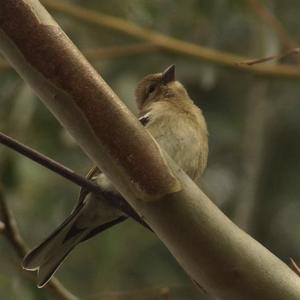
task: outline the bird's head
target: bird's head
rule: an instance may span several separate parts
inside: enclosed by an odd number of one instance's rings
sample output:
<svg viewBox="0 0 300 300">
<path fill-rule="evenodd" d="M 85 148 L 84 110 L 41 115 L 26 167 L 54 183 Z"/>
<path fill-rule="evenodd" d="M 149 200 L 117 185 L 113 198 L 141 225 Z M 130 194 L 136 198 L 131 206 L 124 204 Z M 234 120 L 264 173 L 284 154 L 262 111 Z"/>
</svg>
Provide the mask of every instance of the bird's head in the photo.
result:
<svg viewBox="0 0 300 300">
<path fill-rule="evenodd" d="M 161 73 L 153 74 L 148 75 L 141 80 L 138 85 L 135 91 L 137 107 L 141 110 L 152 102 L 156 102 L 162 100 L 166 101 L 168 100 L 184 99 L 188 96 L 186 91 L 182 84 L 175 79 L 175 65 L 170 65 L 166 70 Z"/>
</svg>

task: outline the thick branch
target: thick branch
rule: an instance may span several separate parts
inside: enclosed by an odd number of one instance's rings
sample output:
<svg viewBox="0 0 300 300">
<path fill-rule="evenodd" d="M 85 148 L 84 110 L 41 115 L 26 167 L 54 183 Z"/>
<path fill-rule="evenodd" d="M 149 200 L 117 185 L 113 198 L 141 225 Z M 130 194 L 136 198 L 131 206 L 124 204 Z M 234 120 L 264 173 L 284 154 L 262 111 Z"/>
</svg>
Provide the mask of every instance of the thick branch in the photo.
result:
<svg viewBox="0 0 300 300">
<path fill-rule="evenodd" d="M 101 13 L 88 10 L 74 4 L 64 2 L 55 0 L 41 0 L 45 5 L 51 9 L 68 14 L 81 20 L 108 28 L 151 43 L 165 50 L 178 54 L 190 56 L 200 60 L 227 67 L 256 74 L 261 76 L 295 78 L 300 78 L 300 68 L 287 65 L 260 65 L 250 66 L 239 64 L 239 62 L 252 60 L 250 58 L 237 55 L 198 45 L 180 40 L 139 26 L 133 23 L 120 18 L 107 15 Z"/>
<path fill-rule="evenodd" d="M 98 144 L 97 149 L 89 146 L 85 148 L 92 157 L 96 155 L 106 162 L 101 164 L 101 170 L 119 177 L 129 180 L 126 184 L 128 189 L 131 180 L 135 183 L 131 188 L 138 197 L 156 198 L 180 188 L 176 180 L 165 166 L 165 162 L 161 157 L 158 146 L 126 108 L 81 54 L 72 44 L 50 16 L 45 13 L 41 19 L 36 15 L 28 1 L 20 1 L 14 0 L 1 3 L 0 17 L 2 33 L 0 32 L 2 49 L 6 52 L 8 60 L 18 64 L 18 71 L 24 76 L 30 76 L 30 82 L 38 94 L 45 102 L 49 109 L 58 113 L 57 117 L 61 122 L 68 123 L 67 127 L 76 138 L 82 140 L 85 145 L 92 143 Z M 114 128 L 109 128 L 110 119 L 114 119 L 118 126 Z M 39 10 L 43 11 L 37 2 L 33 1 Z M 15 5 L 15 9 L 10 12 L 10 5 Z M 92 128 L 90 123 L 92 119 L 96 127 Z M 74 123 L 74 117 L 82 122 Z M 144 165 L 144 169 L 137 168 L 138 165 Z M 131 135 L 131 139 L 127 139 L 127 134 Z M 101 145 L 100 141 L 105 141 Z M 154 174 L 158 174 L 155 178 Z"/>
<path fill-rule="evenodd" d="M 300 300 L 300 281 L 297 275 L 275 256 L 232 223 L 167 156 L 162 160 L 159 150 L 152 139 L 87 62 L 43 8 L 35 0 L 7 0 L 0 2 L 0 46 L 5 56 L 10 60 L 21 75 L 34 89 L 60 121 L 72 134 L 84 150 L 109 177 L 120 192 L 141 214 L 192 278 L 218 299 L 229 300 Z"/>
</svg>

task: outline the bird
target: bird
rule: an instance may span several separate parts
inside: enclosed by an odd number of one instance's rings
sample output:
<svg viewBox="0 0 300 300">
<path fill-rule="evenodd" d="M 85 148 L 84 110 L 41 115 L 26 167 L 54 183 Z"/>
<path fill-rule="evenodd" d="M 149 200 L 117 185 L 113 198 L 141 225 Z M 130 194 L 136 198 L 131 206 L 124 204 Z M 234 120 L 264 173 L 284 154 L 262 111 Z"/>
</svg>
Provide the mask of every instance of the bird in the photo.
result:
<svg viewBox="0 0 300 300">
<path fill-rule="evenodd" d="M 192 180 L 197 181 L 206 167 L 208 154 L 208 132 L 205 119 L 200 108 L 194 104 L 183 85 L 175 77 L 175 65 L 171 65 L 161 73 L 147 75 L 138 83 L 135 93 L 136 102 L 139 113 L 139 121 L 153 137 L 159 145 Z M 38 287 L 40 288 L 46 285 L 71 251 L 80 243 L 113 226 L 124 221 L 130 216 L 145 227 L 152 230 L 147 224 L 122 197 L 107 177 L 98 167 L 94 167 L 87 175 L 88 179 L 98 184 L 103 191 L 103 195 L 96 195 L 83 188 L 80 192 L 77 204 L 71 213 L 59 227 L 47 238 L 24 257 L 22 264 L 23 268 L 30 271 L 37 271 L 38 277 Z M 118 198 L 123 209 L 119 209 L 109 203 L 109 197 Z"/>
</svg>

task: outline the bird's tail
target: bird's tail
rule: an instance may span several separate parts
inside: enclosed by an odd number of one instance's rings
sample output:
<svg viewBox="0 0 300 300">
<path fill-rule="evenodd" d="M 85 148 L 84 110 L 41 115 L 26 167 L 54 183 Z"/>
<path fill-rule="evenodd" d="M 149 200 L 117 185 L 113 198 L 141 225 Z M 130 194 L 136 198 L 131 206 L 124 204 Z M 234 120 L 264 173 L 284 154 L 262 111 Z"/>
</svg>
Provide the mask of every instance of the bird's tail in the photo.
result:
<svg viewBox="0 0 300 300">
<path fill-rule="evenodd" d="M 73 212 L 49 237 L 25 256 L 22 264 L 23 268 L 31 271 L 38 270 L 38 287 L 43 287 L 48 282 L 67 256 L 77 244 L 81 242 L 89 233 L 91 229 L 85 228 L 77 228 L 76 223 L 77 218 L 81 210 L 79 209 Z"/>
</svg>

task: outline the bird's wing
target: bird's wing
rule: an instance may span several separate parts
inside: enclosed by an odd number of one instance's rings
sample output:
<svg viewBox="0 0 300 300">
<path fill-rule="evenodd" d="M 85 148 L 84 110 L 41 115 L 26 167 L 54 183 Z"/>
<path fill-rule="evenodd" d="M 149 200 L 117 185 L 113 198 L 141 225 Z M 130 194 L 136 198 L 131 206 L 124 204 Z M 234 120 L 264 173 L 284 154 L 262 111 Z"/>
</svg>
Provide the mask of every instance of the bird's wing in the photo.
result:
<svg viewBox="0 0 300 300">
<path fill-rule="evenodd" d="M 72 214 L 76 211 L 80 209 L 82 205 L 82 204 L 86 197 L 90 192 L 88 189 L 82 187 L 80 190 L 77 203 L 76 204 L 71 213 Z M 86 176 L 86 178 L 92 181 L 93 181 L 93 178 L 101 173 L 100 169 L 98 167 L 94 166 L 89 171 Z"/>
<path fill-rule="evenodd" d="M 113 193 L 103 191 L 103 195 L 105 199 L 109 202 L 110 198 L 113 198 L 113 200 L 118 200 L 120 208 L 120 210 L 127 214 L 117 219 L 115 223 L 113 222 L 108 223 L 106 228 L 105 224 L 100 226 L 94 230 L 89 234 L 90 235 L 83 240 L 85 240 L 102 231 L 116 224 L 125 220 L 129 217 L 130 217 L 134 220 L 139 223 L 143 226 L 151 231 L 153 230 L 145 223 L 145 222 L 136 212 L 126 200 L 120 195 L 112 194 Z M 85 188 L 81 188 L 79 195 L 78 201 L 76 206 L 73 210 L 73 212 L 80 208 L 86 197 L 90 192 Z M 98 176 L 101 172 L 101 171 L 98 167 L 94 166 L 95 167 L 91 168 L 89 172 L 87 173 L 86 178 L 92 181 L 94 181 L 96 176 Z"/>
<path fill-rule="evenodd" d="M 88 180 L 95 181 L 95 177 L 99 175 L 101 173 L 100 169 L 96 166 L 95 166 L 91 168 L 87 174 L 86 177 Z M 83 202 L 85 198 L 89 193 L 89 191 L 85 188 L 81 188 L 80 191 L 78 201 L 78 205 Z"/>
</svg>

